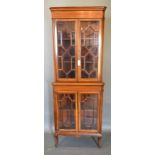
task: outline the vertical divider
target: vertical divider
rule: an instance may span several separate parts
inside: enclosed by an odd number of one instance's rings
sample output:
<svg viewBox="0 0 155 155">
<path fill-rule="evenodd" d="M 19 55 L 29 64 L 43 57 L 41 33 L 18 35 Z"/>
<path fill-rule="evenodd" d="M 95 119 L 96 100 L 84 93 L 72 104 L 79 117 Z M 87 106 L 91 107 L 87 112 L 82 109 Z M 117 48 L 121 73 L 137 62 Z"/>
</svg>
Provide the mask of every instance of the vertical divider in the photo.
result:
<svg viewBox="0 0 155 155">
<path fill-rule="evenodd" d="M 58 131 L 59 127 L 59 116 L 58 113 L 59 115 L 58 110 L 58 97 L 56 92 L 54 90 L 54 109 L 55 123 L 55 130 Z"/>
<path fill-rule="evenodd" d="M 100 100 L 99 107 L 100 105 L 99 115 L 100 113 L 99 120 L 99 126 L 100 124 L 99 128 L 99 132 L 102 133 L 102 117 L 103 111 L 104 105 L 103 107 L 104 102 L 103 101 L 104 97 L 103 96 L 104 88 L 103 87 L 105 86 L 102 86 L 101 90 L 102 90 L 100 93 Z"/>
<path fill-rule="evenodd" d="M 102 93 L 98 92 L 97 97 L 97 119 L 96 124 L 97 122 L 97 131 L 100 132 L 101 130 L 101 123 L 102 125 L 101 121 L 100 123 L 102 115 L 101 110 L 102 112 L 101 106 L 102 108 L 101 103 L 101 94 Z"/>
<path fill-rule="evenodd" d="M 78 132 L 78 93 L 76 91 L 76 132 Z"/>
<path fill-rule="evenodd" d="M 55 77 L 54 75 L 54 80 L 57 81 L 57 65 L 56 58 L 57 60 L 56 54 L 56 48 L 57 50 L 56 43 L 55 34 L 56 36 L 55 32 L 56 33 L 55 27 L 56 29 L 56 23 L 55 19 L 52 19 L 52 47 L 53 45 L 52 50 L 55 51 L 54 53 L 53 51 L 54 63 L 54 69 L 55 75 L 54 73 Z"/>
<path fill-rule="evenodd" d="M 80 93 L 78 91 L 78 133 L 80 129 Z"/>
<path fill-rule="evenodd" d="M 103 55 L 104 49 L 104 44 L 103 46 L 104 38 L 104 20 L 100 19 L 100 30 L 98 31 L 100 31 L 99 35 L 100 33 L 99 42 L 99 46 L 100 48 L 99 53 L 100 51 L 99 55 L 100 55 L 98 63 L 100 64 L 98 64 L 99 70 L 98 78 L 100 82 L 101 80 L 102 82 L 102 77 L 103 77 L 102 73 L 103 67 L 102 68 L 103 61 L 103 57 L 104 53 Z"/>
<path fill-rule="evenodd" d="M 78 132 L 78 93 L 76 91 L 76 132 Z"/>
<path fill-rule="evenodd" d="M 76 81 L 78 81 L 78 68 L 77 64 L 78 60 L 78 21 L 76 18 L 75 25 L 75 62 L 76 74 L 75 72 L 76 76 Z"/>
<path fill-rule="evenodd" d="M 80 30 L 80 21 L 81 20 L 77 19 L 77 27 L 76 31 L 77 35 L 76 37 L 77 47 L 77 62 L 79 61 L 80 60 L 81 61 L 80 55 L 81 53 L 80 54 L 81 43 Z M 80 73 L 81 69 L 81 64 L 79 67 L 78 63 L 77 64 L 77 73 L 78 77 L 77 75 L 78 79 L 77 78 L 78 82 L 80 79 L 81 71 Z"/>
</svg>

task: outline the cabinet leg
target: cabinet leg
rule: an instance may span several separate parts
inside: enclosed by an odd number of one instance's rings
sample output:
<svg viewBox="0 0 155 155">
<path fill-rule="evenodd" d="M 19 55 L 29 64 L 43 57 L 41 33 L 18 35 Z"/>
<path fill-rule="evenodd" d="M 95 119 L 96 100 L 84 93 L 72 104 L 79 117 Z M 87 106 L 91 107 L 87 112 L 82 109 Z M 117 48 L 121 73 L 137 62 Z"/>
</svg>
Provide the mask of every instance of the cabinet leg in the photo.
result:
<svg viewBox="0 0 155 155">
<path fill-rule="evenodd" d="M 56 135 L 54 136 L 55 142 L 55 147 L 59 146 L 58 145 L 58 135 Z"/>
<path fill-rule="evenodd" d="M 98 146 L 101 147 L 102 143 L 102 137 L 98 137 Z"/>
</svg>

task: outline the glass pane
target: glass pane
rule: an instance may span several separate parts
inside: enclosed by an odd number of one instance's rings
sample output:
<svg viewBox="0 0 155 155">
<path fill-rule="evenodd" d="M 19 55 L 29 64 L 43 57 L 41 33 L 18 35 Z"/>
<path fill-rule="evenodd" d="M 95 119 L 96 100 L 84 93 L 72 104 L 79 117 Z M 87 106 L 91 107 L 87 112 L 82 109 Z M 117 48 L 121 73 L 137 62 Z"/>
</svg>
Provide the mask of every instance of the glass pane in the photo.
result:
<svg viewBox="0 0 155 155">
<path fill-rule="evenodd" d="M 75 94 L 58 94 L 58 101 L 59 117 L 59 129 L 75 129 L 75 112 L 76 114 L 75 107 Z"/>
<path fill-rule="evenodd" d="M 95 129 L 93 130 L 97 129 L 97 111 L 98 95 L 96 94 L 81 94 L 80 101 L 80 108 L 81 124 L 81 129 L 88 130 L 86 129 L 92 130 L 90 129 Z"/>
<path fill-rule="evenodd" d="M 99 21 L 81 21 L 80 27 L 81 31 L 81 78 L 97 78 L 98 68 L 98 56 L 99 38 Z"/>
<path fill-rule="evenodd" d="M 75 22 L 73 21 L 58 21 L 57 24 L 57 35 L 58 53 L 58 58 L 57 56 L 58 62 L 58 78 L 75 78 Z"/>
</svg>

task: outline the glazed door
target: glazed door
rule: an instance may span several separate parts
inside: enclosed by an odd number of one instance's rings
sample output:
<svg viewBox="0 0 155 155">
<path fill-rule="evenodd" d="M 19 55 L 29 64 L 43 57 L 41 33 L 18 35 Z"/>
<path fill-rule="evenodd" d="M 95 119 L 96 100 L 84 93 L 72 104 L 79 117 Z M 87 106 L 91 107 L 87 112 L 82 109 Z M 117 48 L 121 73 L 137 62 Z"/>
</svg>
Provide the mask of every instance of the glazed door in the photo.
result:
<svg viewBox="0 0 155 155">
<path fill-rule="evenodd" d="M 77 49 L 77 43 L 76 38 L 77 32 L 76 34 L 77 26 L 77 20 L 71 19 L 59 19 L 55 21 L 55 33 L 54 37 L 55 43 L 55 63 L 56 69 L 55 67 L 56 73 L 56 77 L 57 81 L 76 81 L 77 79 L 77 61 L 76 57 Z"/>
<path fill-rule="evenodd" d="M 79 107 L 79 131 L 93 132 L 97 132 L 98 131 L 99 113 L 99 93 L 95 92 L 94 93 L 90 92 L 91 93 L 87 92 L 88 93 L 81 92 L 83 93 L 79 93 L 78 97 Z"/>
<path fill-rule="evenodd" d="M 80 20 L 79 26 L 80 28 L 80 38 L 79 47 L 80 45 L 79 52 L 79 60 L 77 61 L 80 61 L 79 74 L 79 81 L 97 81 L 101 80 L 101 62 L 102 58 L 101 51 L 101 39 L 102 21 L 100 20 L 92 20 L 88 19 L 90 20 Z"/>
<path fill-rule="evenodd" d="M 65 82 L 66 81 L 89 81 L 87 82 L 96 81 L 100 81 L 101 79 L 102 66 L 101 68 L 102 60 L 102 51 L 101 53 L 102 45 L 102 20 L 84 19 L 76 20 L 78 19 L 58 19 L 54 22 L 55 24 L 54 29 L 55 51 L 55 60 L 56 80 L 59 81 Z"/>
<path fill-rule="evenodd" d="M 57 93 L 57 100 L 56 98 L 57 106 L 57 119 L 58 129 L 61 130 L 69 130 L 69 131 L 73 130 L 73 131 L 77 130 L 77 116 L 76 118 L 77 114 L 77 93 L 75 92 L 61 92 Z"/>
</svg>

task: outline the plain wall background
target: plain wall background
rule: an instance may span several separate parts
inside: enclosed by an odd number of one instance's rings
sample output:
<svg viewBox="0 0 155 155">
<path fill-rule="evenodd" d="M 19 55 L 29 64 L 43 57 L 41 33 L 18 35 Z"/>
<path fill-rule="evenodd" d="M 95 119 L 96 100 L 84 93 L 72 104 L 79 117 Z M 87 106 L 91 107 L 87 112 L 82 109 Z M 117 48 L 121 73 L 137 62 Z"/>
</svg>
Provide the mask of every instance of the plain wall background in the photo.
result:
<svg viewBox="0 0 155 155">
<path fill-rule="evenodd" d="M 111 128 L 111 1 L 109 0 L 95 0 L 97 1 L 91 0 L 80 0 L 76 1 L 70 0 L 54 0 L 48 1 L 50 0 L 45 0 L 44 3 L 44 55 L 44 105 L 44 127 L 45 131 L 51 131 L 53 128 L 53 96 L 52 91 L 50 85 L 52 84 L 50 83 L 54 81 L 54 69 L 52 43 L 52 27 L 51 14 L 49 8 L 53 6 L 107 6 L 107 9 L 105 13 L 105 32 L 104 39 L 105 37 L 104 48 L 104 61 L 103 66 L 104 64 L 103 71 L 103 80 L 105 83 L 104 91 L 103 122 L 103 130 L 110 130 Z"/>
</svg>

